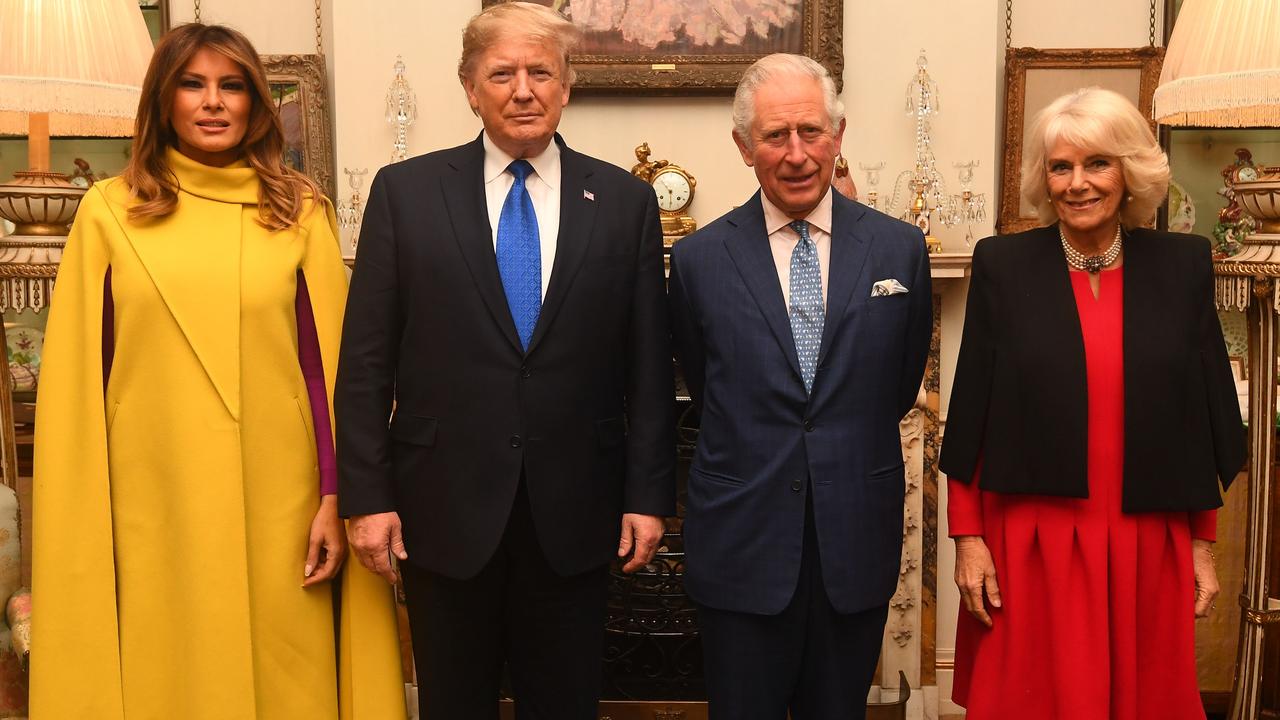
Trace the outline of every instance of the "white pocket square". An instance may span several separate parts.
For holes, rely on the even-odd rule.
[[[871,297],[887,296],[891,295],[907,293],[909,292],[908,288],[895,279],[889,278],[874,283],[871,292]]]

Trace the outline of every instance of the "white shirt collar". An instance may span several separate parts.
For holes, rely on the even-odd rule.
[[[554,191],[558,191],[560,179],[560,150],[554,138],[542,153],[534,157],[526,158],[533,168],[536,175]],[[482,141],[485,152],[483,175],[484,183],[488,184],[505,172],[514,159],[494,143],[486,131],[482,135]]]
[[[805,219],[811,225],[832,236],[832,198],[833,188],[828,187],[826,193],[817,205]],[[769,236],[794,221],[771,202],[762,190],[760,196],[764,212],[766,232]]]

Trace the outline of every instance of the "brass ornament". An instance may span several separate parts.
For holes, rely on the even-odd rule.
[[[669,247],[678,239],[693,232],[697,226],[696,221],[686,212],[693,200],[697,180],[682,167],[667,160],[650,160],[651,151],[647,142],[642,142],[634,151],[638,162],[631,169],[632,174],[653,186],[659,200],[660,218],[665,245]]]

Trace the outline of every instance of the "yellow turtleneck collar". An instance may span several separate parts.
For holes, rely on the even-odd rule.
[[[202,164],[184,155],[174,148],[166,148],[166,161],[178,180],[180,190],[189,194],[220,202],[257,205],[259,201],[259,178],[257,172],[242,158],[225,167],[213,167]]]

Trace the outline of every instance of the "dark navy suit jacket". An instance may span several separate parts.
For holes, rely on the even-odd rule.
[[[540,315],[527,351],[522,349],[503,291],[485,201],[482,140],[382,167],[371,185],[346,312],[335,392],[340,513],[348,515],[398,511],[411,564],[451,578],[467,579],[479,572],[500,545],[520,483],[524,482],[541,548],[554,571],[566,577],[608,564],[616,552],[622,512],[667,515],[674,511],[674,397],[663,287],[661,231],[653,188],[617,167],[573,151],[556,135],[561,155],[561,212],[556,256]]]
[[[741,206],[675,245],[671,262],[670,295],[676,351],[695,402],[701,409],[701,429],[689,480],[684,538],[687,552],[686,590],[696,602],[723,610],[774,615],[786,607],[796,588],[804,532],[806,494],[811,492],[825,588],[836,610],[849,613],[886,604],[894,590],[899,572],[903,524],[904,471],[898,424],[917,398],[930,342],[932,310],[929,264],[919,229],[834,194],[826,320],[812,395],[806,396],[782,291],[766,233],[759,193]],[[908,289],[906,293],[872,297],[874,283],[892,278]]]

